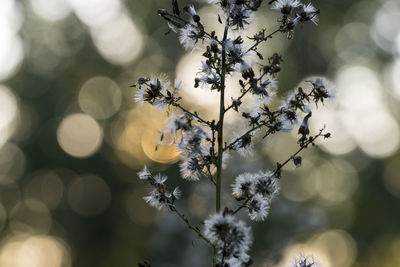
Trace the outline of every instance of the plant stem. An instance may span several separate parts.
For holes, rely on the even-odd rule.
[[[318,134],[314,136],[309,138],[305,143],[301,145],[299,149],[294,153],[285,161],[281,164],[278,164],[277,168],[273,174],[275,176],[279,173],[281,169],[303,150],[307,148],[310,144],[314,144],[314,141],[320,137],[324,135],[323,132],[325,128],[325,125],[324,128],[320,129]]]
[[[233,211],[233,214],[235,214],[240,211],[243,207],[246,207],[246,205],[250,200],[250,198],[247,198],[245,202],[241,204],[240,205],[240,206]]]
[[[171,105],[176,107],[180,109],[186,113],[197,119],[198,121],[203,123],[209,126],[209,127],[211,126],[211,122],[207,121],[199,116],[197,113],[193,113],[188,110],[178,103],[175,102],[171,104]]]
[[[170,209],[178,215],[186,224],[189,228],[195,232],[196,232],[197,235],[206,242],[213,247],[215,246],[203,235],[199,229],[191,224],[185,217],[182,213],[180,213],[174,205],[169,205]]]
[[[303,150],[305,149],[317,139],[322,136],[324,136],[323,132],[325,128],[325,125],[323,129],[320,129],[319,133],[317,135],[313,136],[305,143],[295,152],[287,159],[282,163],[278,163],[276,169],[273,174],[274,177],[278,176],[277,175],[285,165],[289,163],[290,161],[291,160]],[[240,204],[234,211],[233,209],[233,214],[235,214],[239,212],[242,208],[246,207],[247,203],[252,199],[248,198],[242,203],[240,203]]]
[[[258,125],[253,128],[252,128],[236,139],[231,143],[223,148],[224,151],[229,149],[231,148],[245,136],[264,126],[268,125],[264,123]],[[268,134],[266,136],[270,134],[269,133],[272,131],[268,131]]]
[[[262,39],[261,39],[258,41],[246,51],[248,52],[252,51],[250,50],[256,51],[258,45],[264,41],[267,41],[270,37],[271,39],[273,35],[279,32],[281,32],[281,28],[280,28],[276,30],[271,33]]]
[[[218,143],[218,147],[217,170],[216,193],[216,212],[219,212],[221,207],[221,189],[222,167],[223,151],[224,153],[223,146],[223,124],[225,109],[224,103],[225,89],[226,62],[226,53],[225,42],[227,38],[229,26],[229,14],[228,14],[225,25],[224,33],[222,43],[222,56],[221,75],[220,98],[220,107],[218,127],[218,138],[217,136]]]

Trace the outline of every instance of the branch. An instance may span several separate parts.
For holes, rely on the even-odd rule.
[[[330,137],[330,133],[323,134],[324,129],[325,131],[325,126],[321,129],[320,129],[318,134],[310,138],[302,144],[301,143],[301,147],[284,162],[281,164],[282,163],[277,163],[277,169],[274,171],[273,176],[278,178],[279,180],[281,170],[286,164],[296,156],[303,150],[309,146],[307,145],[313,144],[314,146],[314,141],[320,137],[323,136],[325,139]]]
[[[250,91],[251,87],[249,87],[249,88],[243,91],[241,95],[236,99],[239,100],[240,100]],[[225,113],[231,109],[231,107],[232,109],[234,105],[232,104],[226,108],[224,112]]]
[[[303,150],[309,146],[307,145],[314,144],[315,140],[322,136],[325,138],[329,138],[330,134],[328,133],[324,134],[323,131],[325,130],[325,126],[321,129],[320,129],[318,134],[314,136],[309,138],[304,144],[302,144],[300,148],[285,161],[281,164],[282,163],[277,163],[277,165],[276,169],[273,174],[273,177],[280,178],[281,169]],[[244,202],[239,204],[239,205],[233,212],[233,214],[235,214],[241,210],[242,208],[247,207],[246,205],[250,200],[250,198],[247,198]]]
[[[208,121],[207,121],[199,116],[197,113],[198,112],[193,113],[188,110],[178,103],[174,102],[172,103],[171,104],[171,105],[180,109],[186,113],[197,119],[198,121],[203,123],[210,127],[212,123]]]
[[[173,204],[170,204],[169,206],[171,210],[172,211],[176,213],[186,224],[189,228],[190,229],[194,231],[198,236],[198,237],[202,239],[207,243],[213,247],[215,247],[214,246],[209,239],[206,238],[197,227],[193,226],[185,216],[180,212],[177,209]]]
[[[214,40],[220,44],[221,46],[222,44],[223,43],[216,38],[216,37],[205,31],[203,26],[201,24],[199,25],[193,25],[193,24],[177,15],[173,14],[170,14],[167,10],[163,9],[159,10],[158,9],[158,14],[164,19],[173,25],[178,28],[184,28],[185,26],[190,24],[191,25],[194,27],[196,27],[209,38]]]
[[[273,35],[279,32],[281,32],[281,28],[278,29],[266,36],[256,41],[256,43],[246,51],[249,52],[253,50],[254,51],[256,51],[258,45],[264,41],[267,41],[270,37],[271,39]]]
[[[220,75],[221,80],[220,91],[220,103],[219,120],[217,124],[217,128],[218,134],[217,138],[218,142],[218,148],[217,167],[216,202],[216,211],[219,212],[221,204],[221,195],[222,163],[224,150],[223,147],[223,126],[225,110],[224,102],[225,88],[226,63],[226,51],[225,42],[227,39],[229,27],[229,14],[227,14],[225,25],[224,33],[222,41],[222,50],[221,55],[222,53],[221,66],[221,77]]]
[[[241,100],[252,88],[251,84],[250,83],[250,82],[251,81],[247,82],[246,83],[243,87],[247,86],[248,85],[250,84],[249,88],[243,91],[241,95],[237,98],[237,100]],[[267,73],[266,72],[261,75],[261,76],[256,79],[256,83],[260,81]],[[229,110],[235,106],[232,104],[226,108],[224,112],[225,113]]]
[[[239,205],[240,206],[236,208],[233,212],[233,214],[235,214],[240,211],[243,207],[247,207],[246,205],[250,200],[250,198],[247,198],[246,201]]]
[[[233,146],[238,142],[244,137],[258,129],[259,129],[264,126],[265,126],[269,125],[265,122],[264,122],[249,130],[241,136],[236,139],[231,143],[230,144],[225,146],[223,150],[225,151],[232,148],[232,146]],[[267,137],[272,131],[273,127],[271,127],[269,131],[265,134],[263,138]]]

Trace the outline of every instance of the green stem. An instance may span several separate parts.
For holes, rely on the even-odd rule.
[[[220,98],[220,107],[218,127],[218,138],[217,136],[218,143],[218,147],[217,170],[216,193],[216,212],[219,212],[221,208],[221,194],[222,162],[224,150],[223,149],[223,125],[225,109],[224,103],[225,87],[226,63],[226,53],[225,42],[227,38],[229,26],[229,16],[227,16],[222,43],[222,56],[221,75]]]
[[[243,207],[247,207],[246,205],[250,200],[250,198],[247,198],[245,202],[241,204],[240,205],[240,206],[236,208],[233,212],[233,214],[235,214],[239,212]]]
[[[178,211],[174,205],[169,205],[170,209],[178,215],[186,224],[189,228],[195,232],[196,232],[197,235],[206,242],[213,247],[215,246],[201,233],[201,232],[198,228],[192,225],[189,221],[183,214]]]

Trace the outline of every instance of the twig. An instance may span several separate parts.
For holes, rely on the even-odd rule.
[[[210,127],[211,127],[211,122],[207,121],[199,116],[197,113],[193,113],[188,110],[178,103],[174,102],[172,102],[171,105],[180,109],[186,113],[197,119],[199,121],[205,124]]]
[[[205,237],[197,227],[193,226],[185,216],[180,212],[177,209],[173,204],[170,204],[169,206],[171,210],[177,214],[186,224],[189,228],[195,232],[198,236],[206,242],[213,247],[215,247],[214,246],[209,239]]]
[[[267,41],[270,37],[271,39],[273,35],[279,32],[281,32],[281,28],[278,29],[271,33],[267,36],[259,40],[252,46],[246,51],[249,52],[253,50],[254,51],[256,51],[257,46],[264,41]]]
[[[327,137],[329,133],[325,134],[323,134],[324,129],[325,131],[325,126],[321,129],[320,129],[318,134],[314,136],[309,138],[304,144],[302,144],[300,148],[286,160],[282,163],[277,163],[277,167],[272,176],[279,179],[279,175],[278,175],[281,171],[281,169],[303,150],[309,146],[307,145],[313,144],[315,140],[322,136]],[[235,214],[241,210],[242,208],[247,207],[246,205],[250,200],[250,198],[247,198],[244,202],[239,204],[239,205],[233,212],[233,214]]]

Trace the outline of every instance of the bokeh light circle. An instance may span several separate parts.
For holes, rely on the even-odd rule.
[[[25,196],[38,199],[42,201],[48,208],[52,210],[56,208],[60,203],[62,199],[64,190],[64,186],[62,181],[58,175],[54,172],[46,170],[41,170],[36,172],[32,175],[31,180],[25,187],[24,190]]]
[[[91,116],[96,119],[106,119],[110,117],[116,113],[119,109],[121,105],[122,99],[122,95],[120,87],[112,80],[108,77],[98,76],[99,77],[94,77],[85,82],[81,89],[79,93],[78,100],[79,105],[83,111]]]
[[[143,36],[136,24],[127,16],[121,14],[119,17],[100,27],[92,30],[92,34],[94,42],[100,53],[108,62],[115,64],[121,64],[123,65],[132,62],[140,53],[144,44]]]
[[[49,210],[46,205],[42,202],[36,199],[26,199],[18,203],[17,203],[10,213],[10,227],[13,232],[16,233],[24,232],[29,233],[45,233],[49,232],[52,222],[51,214]]]
[[[53,21],[57,21],[63,19],[68,16],[71,11],[71,8],[68,2],[68,0],[30,0],[30,3],[34,12],[42,18],[51,22]]]
[[[89,115],[77,113],[75,114],[69,115],[63,119],[59,126],[57,130],[57,139],[60,146],[66,153],[74,157],[81,158],[87,157],[95,153],[100,147],[102,143],[103,137],[102,129],[98,123]]]
[[[76,178],[72,183],[69,188],[68,193],[68,202],[72,210],[73,210],[80,215],[85,216],[94,216],[99,214],[103,212],[109,205],[111,201],[111,192],[109,187],[105,181],[101,178],[93,175],[89,175]]]
[[[26,166],[26,160],[25,156],[23,152],[16,144],[12,143],[6,143],[0,150],[0,185],[10,184],[16,182],[23,174],[25,170]]]
[[[13,133],[14,129],[13,124],[16,120],[18,116],[19,112],[16,98],[9,88],[2,85],[0,85],[0,149]]]
[[[357,247],[355,241],[347,232],[340,230],[331,230],[318,235],[309,242],[313,245],[312,246],[320,250],[324,251],[324,254],[327,255],[331,262],[332,267],[350,267],[354,262],[356,258],[357,252]]]
[[[36,235],[32,236],[26,235],[17,235],[9,238],[1,248],[0,253],[0,266],[9,267],[71,267],[71,258],[67,248],[63,242],[53,237],[44,235]]]

